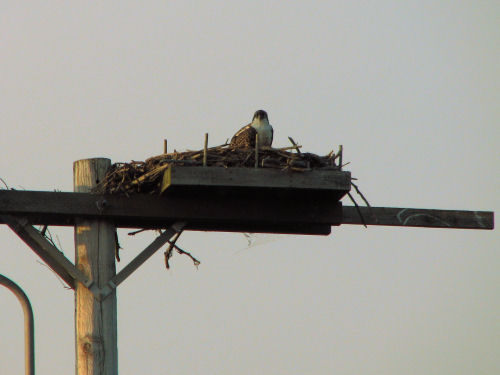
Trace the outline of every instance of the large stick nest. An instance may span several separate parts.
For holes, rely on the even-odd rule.
[[[192,151],[167,153],[152,157],[144,161],[133,161],[129,163],[114,163],[103,179],[94,191],[98,193],[131,195],[136,193],[159,194],[163,173],[169,165],[184,166],[203,166],[204,150]],[[300,153],[299,146],[294,143],[293,147],[277,148],[263,147],[259,149],[258,162],[258,168],[270,168],[300,172],[319,169],[324,170],[340,170],[340,166],[335,163],[339,155],[332,152],[325,156],[321,156],[311,153]],[[232,147],[228,144],[207,148],[206,153],[206,166],[226,168],[240,167],[255,168],[255,149],[251,148],[245,149]]]

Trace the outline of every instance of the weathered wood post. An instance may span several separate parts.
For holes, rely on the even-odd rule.
[[[90,291],[82,284],[77,281],[75,291],[75,317],[76,371],[77,375],[118,375],[117,337],[117,309],[116,290],[102,301],[98,301]],[[90,278],[101,288],[116,274],[115,259],[115,228],[112,223],[101,220],[88,220],[78,219],[75,228],[75,266]],[[74,192],[89,192],[104,176],[111,164],[111,160],[104,158],[97,158],[74,161]]]

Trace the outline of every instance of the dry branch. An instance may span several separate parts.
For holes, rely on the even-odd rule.
[[[293,138],[289,136],[288,138],[292,144],[294,149],[300,154],[301,152],[298,145],[294,140]]]
[[[349,197],[355,206],[356,210],[360,217],[361,221],[363,224],[366,229],[367,227],[367,225],[365,220],[363,216],[359,206],[357,202],[355,200],[353,196],[348,192],[349,193],[347,193]]]
[[[169,245],[168,249],[164,252],[165,260],[165,265],[168,270],[170,267],[169,261],[173,254],[173,250],[175,247],[175,249],[178,253],[182,255],[186,255],[192,260],[195,267],[198,267],[201,262],[198,260],[188,252],[182,249],[176,245],[176,243],[180,236],[182,232],[182,231],[177,233],[171,241],[168,241]]]

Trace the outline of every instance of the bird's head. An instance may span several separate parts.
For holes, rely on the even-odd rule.
[[[268,120],[268,116],[266,112],[263,110],[257,110],[254,115],[252,121],[256,120],[260,121],[264,120]]]

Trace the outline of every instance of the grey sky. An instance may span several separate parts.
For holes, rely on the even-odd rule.
[[[265,108],[275,129],[275,146],[286,145],[290,135],[308,151],[323,154],[343,143],[349,168],[372,205],[383,206],[491,210],[498,212],[500,116],[500,3],[494,1],[260,2],[165,2],[1,1],[0,6],[0,175],[12,188],[71,191],[73,160],[101,156],[117,161],[143,160],[162,151],[164,137],[176,150],[202,148],[204,132],[210,132],[210,145],[221,144],[250,119],[255,109]],[[119,373],[224,374],[495,374],[500,372],[500,243],[497,232],[354,227],[342,226],[327,237],[290,236],[239,252],[247,242],[241,234],[190,232],[181,237],[180,244],[203,262],[197,271],[186,257],[174,256],[170,272],[164,269],[161,251],[120,287],[118,294]],[[37,371],[40,375],[74,372],[73,295],[9,229],[0,225],[1,253],[0,272],[20,284],[31,299],[35,311]],[[0,374],[23,372],[22,315],[14,296],[0,288]],[[153,239],[150,233],[131,239],[122,231],[122,266]],[[73,258],[72,231],[54,229],[67,256]]]

